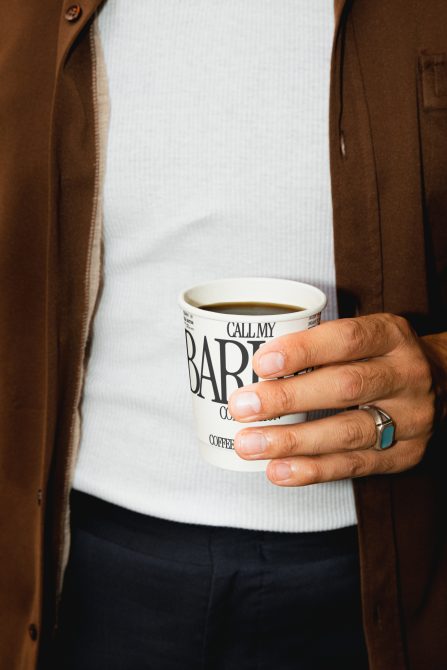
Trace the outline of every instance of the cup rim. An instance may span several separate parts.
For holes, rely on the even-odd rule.
[[[236,318],[240,322],[262,322],[267,321],[284,322],[307,318],[321,312],[327,306],[327,297],[323,291],[312,284],[288,279],[264,277],[250,277],[230,277],[212,280],[193,285],[181,290],[178,296],[178,303],[182,310],[185,310],[195,315],[205,319],[228,322],[230,317]],[[186,300],[186,294],[191,291],[200,289],[210,285],[215,285],[219,283],[224,283],[230,281],[244,281],[289,283],[295,286],[301,286],[314,292],[316,297],[321,298],[316,306],[294,312],[289,312],[284,314],[268,315],[253,315],[225,314],[206,310],[191,304]]]

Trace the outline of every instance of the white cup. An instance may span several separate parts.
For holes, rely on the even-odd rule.
[[[267,383],[273,381],[257,377],[252,368],[252,357],[262,344],[277,336],[308,329],[319,324],[321,313],[327,302],[325,294],[315,286],[291,280],[259,277],[244,277],[214,280],[181,291],[178,298],[184,319],[187,360],[195,421],[201,455],[208,463],[225,469],[250,472],[265,470],[270,459],[251,461],[240,458],[234,449],[234,435],[244,427],[291,424],[306,421],[307,413],[290,414],[268,420],[253,422],[240,422],[231,417],[228,408],[228,398],[235,389],[260,381]],[[292,305],[300,307],[300,311],[271,315],[241,315],[222,313],[201,309],[200,306],[223,302],[262,302]]]

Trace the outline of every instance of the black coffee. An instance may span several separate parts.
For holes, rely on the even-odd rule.
[[[290,313],[304,310],[304,307],[294,305],[277,303],[248,301],[246,302],[223,302],[201,305],[200,308],[206,310],[226,314],[259,316],[262,315],[277,315]]]

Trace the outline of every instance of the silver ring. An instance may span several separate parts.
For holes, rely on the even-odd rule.
[[[376,441],[372,448],[379,450],[387,449],[395,444],[395,433],[396,427],[394,422],[388,414],[378,407],[371,405],[359,405],[359,409],[367,411],[373,417],[376,427]]]

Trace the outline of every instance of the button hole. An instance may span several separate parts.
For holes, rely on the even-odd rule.
[[[30,624],[28,628],[29,634],[32,640],[34,641],[37,639],[38,633],[37,628],[35,624]]]

